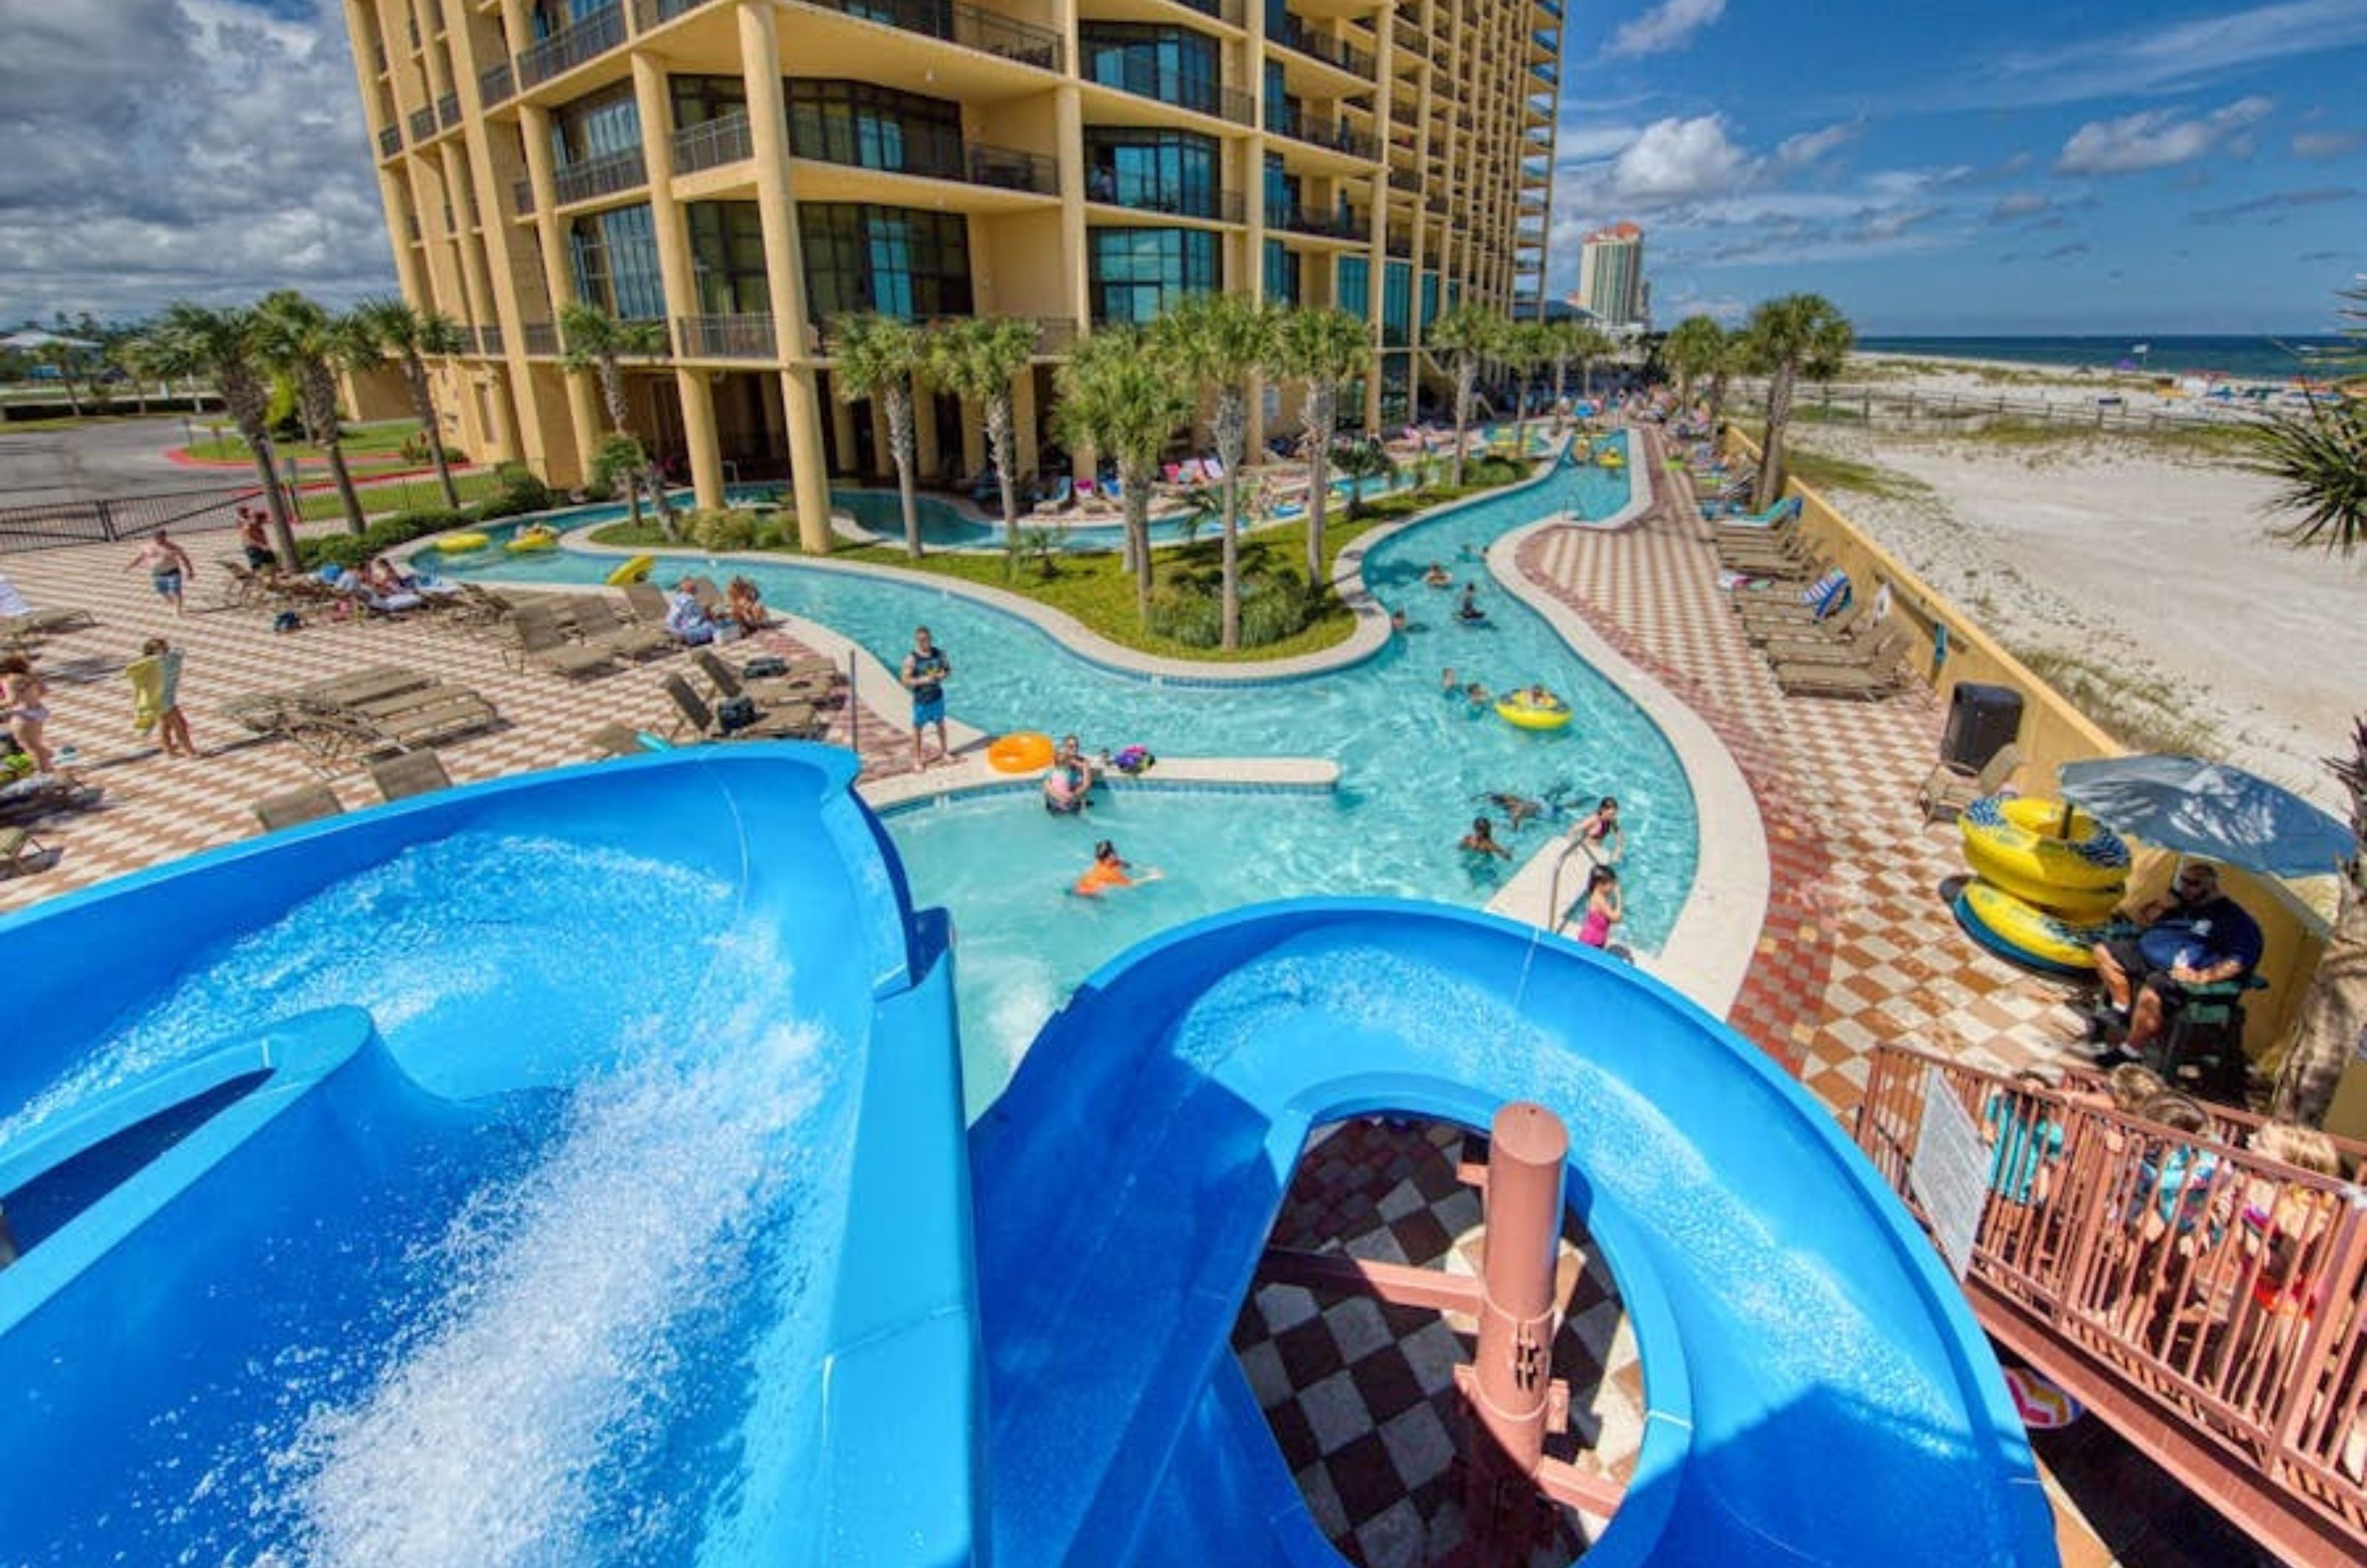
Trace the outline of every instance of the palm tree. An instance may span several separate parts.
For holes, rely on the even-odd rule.
[[[1363,509],[1365,480],[1388,477],[1396,471],[1396,465],[1384,446],[1376,439],[1353,440],[1341,445],[1333,458],[1340,474],[1351,481],[1348,503],[1348,516],[1353,520],[1361,514]]]
[[[81,355],[86,351],[75,344],[61,340],[53,340],[38,345],[34,352],[36,361],[57,371],[57,381],[69,398],[71,416],[78,420],[84,413],[75,379]]]
[[[889,425],[890,449],[896,466],[907,550],[914,559],[924,555],[917,508],[913,400],[914,380],[925,366],[926,345],[923,333],[910,322],[877,312],[862,312],[841,317],[832,323],[833,382],[843,401],[851,405],[875,397],[882,400]]]
[[[1498,355],[1515,378],[1513,455],[1516,462],[1525,459],[1528,398],[1533,374],[1552,358],[1552,342],[1544,322],[1507,320]]]
[[[2272,1091],[2271,1115],[2313,1125],[2322,1122],[2359,1041],[2367,1035],[2367,717],[2355,721],[2350,756],[2327,764],[2349,795],[2354,852],[2341,867],[2340,906],[2295,1023],[2294,1035]],[[2249,434],[2254,447],[2248,466],[2282,481],[2271,507],[2297,516],[2280,535],[2294,547],[2319,547],[2350,559],[2367,539],[2367,493],[2362,493],[2362,474],[2367,474],[2367,427],[2358,401],[2337,395],[2329,400],[2312,399],[2303,411],[2275,413]],[[2345,349],[2322,367],[2334,376],[2367,374],[2367,284],[2342,291]]]
[[[1617,345],[1611,337],[1599,329],[1580,324],[1577,334],[1574,356],[1580,367],[1581,375],[1581,396],[1592,400],[1591,371],[1594,363],[1613,355],[1617,350]]]
[[[612,432],[632,437],[628,423],[629,410],[621,376],[622,358],[663,356],[669,346],[663,321],[622,321],[598,306],[573,300],[561,307],[560,321],[564,349],[562,366],[567,371],[595,374]],[[624,475],[627,496],[636,526],[640,519],[639,487],[646,485],[668,537],[679,537],[679,530],[661,477],[654,473],[644,446],[640,468]],[[602,449],[613,458],[615,448],[609,443]]]
[[[1476,304],[1459,304],[1441,316],[1426,333],[1428,344],[1449,352],[1455,384],[1455,447],[1452,461],[1451,484],[1458,491],[1463,485],[1466,457],[1465,445],[1481,359],[1496,352],[1506,322]]]
[[[927,346],[929,379],[983,410],[988,453],[998,480],[1004,521],[1007,566],[1015,570],[1020,547],[1011,386],[1014,378],[1027,370],[1041,332],[1035,321],[1013,317],[972,317],[957,320],[932,333]]]
[[[123,371],[130,383],[137,414],[143,417],[148,413],[149,394],[147,381],[154,373],[148,353],[148,343],[135,333],[111,338],[103,351],[107,363]]]
[[[1331,457],[1338,427],[1340,400],[1344,384],[1368,372],[1374,352],[1368,322],[1336,308],[1286,311],[1281,321],[1276,362],[1281,373],[1304,381],[1307,389],[1302,404],[1302,430],[1310,479],[1306,537],[1308,581],[1310,590],[1321,581]]]
[[[1221,649],[1230,651],[1240,647],[1240,582],[1238,533],[1240,471],[1244,458],[1249,388],[1251,378],[1275,364],[1280,314],[1274,307],[1238,293],[1189,296],[1159,318],[1150,328],[1154,350],[1167,364],[1214,392],[1213,432],[1223,473],[1221,519]]]
[[[157,367],[164,375],[210,379],[250,451],[269,511],[275,548],[283,566],[293,569],[299,562],[287,500],[277,482],[267,418],[270,393],[258,348],[259,324],[252,309],[210,310],[187,301],[169,305],[149,334]]]
[[[1690,409],[1696,382],[1720,374],[1731,355],[1731,335],[1715,320],[1704,313],[1687,317],[1669,332],[1661,349],[1663,358],[1679,378],[1680,401]]]
[[[363,301],[355,313],[367,327],[379,354],[392,357],[401,365],[415,415],[421,424],[447,509],[459,511],[460,502],[440,433],[440,421],[425,361],[429,357],[447,357],[461,353],[468,344],[460,327],[451,317],[434,310],[419,310],[400,298],[379,298]]]
[[[1149,625],[1152,575],[1148,521],[1150,497],[1161,458],[1173,432],[1191,418],[1194,401],[1185,382],[1153,359],[1145,333],[1131,325],[1101,327],[1080,344],[1059,370],[1057,384],[1060,400],[1054,415],[1055,430],[1072,449],[1087,445],[1116,458],[1121,478],[1127,562],[1136,573],[1138,615]]]
[[[367,521],[342,450],[343,433],[336,379],[338,369],[368,360],[367,334],[347,320],[331,315],[323,307],[294,290],[277,290],[266,296],[257,306],[263,359],[275,372],[286,378],[295,389],[298,412],[308,439],[325,452],[350,534],[365,532]]]
[[[1765,434],[1754,506],[1762,512],[1780,495],[1784,479],[1783,442],[1791,415],[1795,382],[1803,374],[1815,380],[1829,380],[1840,371],[1855,338],[1851,323],[1829,301],[1814,294],[1795,294],[1766,301],[1755,310],[1742,334],[1742,356],[1749,368],[1769,376]]]
[[[1564,318],[1540,323],[1544,333],[1545,356],[1552,366],[1556,432],[1563,429],[1568,369],[1574,362],[1584,366],[1608,349],[1608,339],[1579,320]]]

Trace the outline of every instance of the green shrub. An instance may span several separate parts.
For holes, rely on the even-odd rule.
[[[700,510],[691,513],[687,525],[688,537],[701,548],[710,552],[745,551],[755,547],[760,532],[758,517],[751,511],[728,508],[716,510]]]
[[[1309,600],[1295,573],[1253,579],[1244,583],[1240,615],[1240,639],[1243,647],[1257,648],[1284,640],[1298,633],[1308,623]]]
[[[1188,582],[1172,582],[1153,592],[1150,605],[1150,627],[1155,634],[1191,648],[1216,648],[1221,644],[1221,605],[1218,596]]]
[[[401,513],[376,521],[360,536],[339,534],[299,540],[299,561],[308,570],[325,565],[357,567],[375,557],[434,533],[470,526],[478,520],[470,513],[437,510]]]
[[[478,516],[488,521],[547,510],[559,502],[560,496],[522,464],[512,462],[498,465],[496,477],[500,489],[477,507]]]

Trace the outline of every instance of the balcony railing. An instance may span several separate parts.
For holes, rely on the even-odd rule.
[[[1242,19],[1241,0],[1177,0],[1177,2],[1200,14],[1233,26],[1240,26]]]
[[[745,161],[753,156],[753,131],[746,111],[736,110],[674,131],[671,142],[673,164],[675,174],[688,174]]]
[[[391,157],[400,151],[402,144],[401,129],[397,126],[389,125],[379,132],[378,142],[381,157]]]
[[[1363,221],[1346,213],[1323,211],[1287,206],[1279,206],[1268,209],[1266,219],[1268,226],[1297,233],[1365,243],[1369,238],[1369,231]]]
[[[522,177],[515,180],[513,185],[513,206],[515,213],[520,216],[531,215],[536,209],[536,197],[532,179]]]
[[[525,351],[531,355],[558,356],[562,351],[560,332],[555,322],[525,322],[522,331]]]
[[[1387,175],[1387,183],[1392,188],[1409,192],[1419,192],[1422,186],[1421,177],[1414,171],[1391,167]]]
[[[529,88],[594,59],[624,42],[627,32],[622,4],[612,4],[555,33],[515,57],[516,75],[519,85]]]
[[[690,11],[708,4],[711,0],[634,0],[633,14],[636,32],[645,33]]]
[[[793,155],[838,164],[1049,196],[1058,193],[1058,166],[1050,156],[984,144],[965,144],[957,130],[915,121],[898,124],[899,135],[866,144],[792,145]],[[882,155],[882,144],[894,147],[892,163]]]
[[[512,97],[515,91],[514,69],[506,61],[481,73],[479,83],[481,105],[489,108]]]
[[[480,325],[476,330],[480,354],[490,356],[500,356],[505,353],[503,331],[498,324]]]
[[[1138,57],[1128,56],[1118,59],[1104,58],[1096,63],[1096,71],[1106,73],[1089,76],[1086,80],[1138,96],[1248,126],[1255,123],[1255,104],[1249,95],[1196,75],[1187,75],[1170,69],[1138,65]]]
[[[591,199],[634,188],[648,183],[643,151],[635,147],[554,171],[554,199],[556,206]]]
[[[1367,80],[1373,77],[1375,62],[1366,51],[1311,29],[1299,17],[1275,6],[1268,11],[1267,37],[1270,40]]]
[[[435,107],[439,126],[443,129],[452,128],[459,122],[461,112],[458,93],[447,93],[439,97]]]
[[[436,113],[432,107],[425,107],[412,112],[408,118],[410,140],[415,145],[434,136],[437,129]]]
[[[808,0],[821,7],[938,39],[1021,63],[1057,73],[1066,70],[1065,45],[1059,33],[982,10],[958,0]]]
[[[1377,145],[1374,138],[1342,122],[1292,108],[1269,118],[1268,130],[1293,139],[1329,148],[1359,159],[1369,160],[1377,157]]]
[[[772,317],[767,313],[739,314],[690,316],[676,319],[675,339],[677,353],[685,357],[776,359],[776,339]]]
[[[1095,169],[1087,173],[1087,199],[1101,204],[1161,214],[1238,223],[1244,220],[1244,200],[1238,191],[1192,190],[1156,181],[1124,176],[1111,171]]]

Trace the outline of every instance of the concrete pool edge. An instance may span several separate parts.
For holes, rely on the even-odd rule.
[[[1102,786],[1115,790],[1161,789],[1222,793],[1329,793],[1337,788],[1341,768],[1327,759],[1306,757],[1161,757],[1152,773],[1132,777],[1103,772]],[[1037,773],[1008,773],[994,769],[982,755],[971,755],[946,770],[892,775],[866,783],[857,791],[882,816],[924,804],[942,804],[953,797],[996,793],[1034,795],[1040,787]]]

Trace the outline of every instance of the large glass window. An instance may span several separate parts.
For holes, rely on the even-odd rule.
[[[1087,128],[1084,133],[1089,198],[1135,209],[1215,220],[1219,214],[1219,144],[1217,138],[1194,132],[1112,128]]]
[[[1409,343],[1412,296],[1411,266],[1408,263],[1391,262],[1386,265],[1383,295],[1383,341],[1385,345],[1402,346]]]
[[[1264,164],[1264,204],[1267,221],[1286,223],[1292,220],[1299,210],[1302,186],[1301,177],[1285,173],[1281,154],[1267,152]]]
[[[666,310],[651,209],[645,203],[573,218],[569,224],[570,262],[577,298],[624,320],[663,319]]]
[[[973,309],[966,220],[961,215],[865,204],[801,203],[798,211],[810,310],[817,320],[854,311],[875,310],[910,320],[970,314]]]
[[[1344,256],[1338,263],[1338,300],[1340,308],[1362,319],[1369,319],[1370,297],[1369,260],[1363,256]]]
[[[1421,285],[1421,324],[1425,333],[1440,313],[1440,277],[1435,272],[1423,272]]]
[[[1094,227],[1089,230],[1089,291],[1093,321],[1149,322],[1169,305],[1191,294],[1215,292],[1219,285],[1217,232],[1206,230]]]
[[[1284,65],[1269,59],[1264,64],[1263,83],[1265,127],[1269,131],[1289,134],[1296,132],[1297,107],[1286,91]]]
[[[854,81],[792,78],[787,85],[791,150],[794,155],[863,167],[950,178],[964,177],[960,107],[956,103]]]
[[[632,85],[625,81],[553,110],[550,121],[551,148],[555,165],[562,170],[606,156],[640,150],[643,144]]]
[[[674,128],[682,130],[746,111],[745,80],[739,75],[699,75],[679,74],[670,77]]]
[[[689,202],[686,211],[699,312],[705,315],[766,314],[771,309],[759,204],[753,202]]]
[[[1278,240],[1270,239],[1264,242],[1263,276],[1264,295],[1268,302],[1296,304],[1300,300],[1301,256]]]
[[[1212,115],[1221,113],[1221,72],[1217,39],[1190,28],[1087,21],[1080,25],[1080,45],[1085,79]]]

